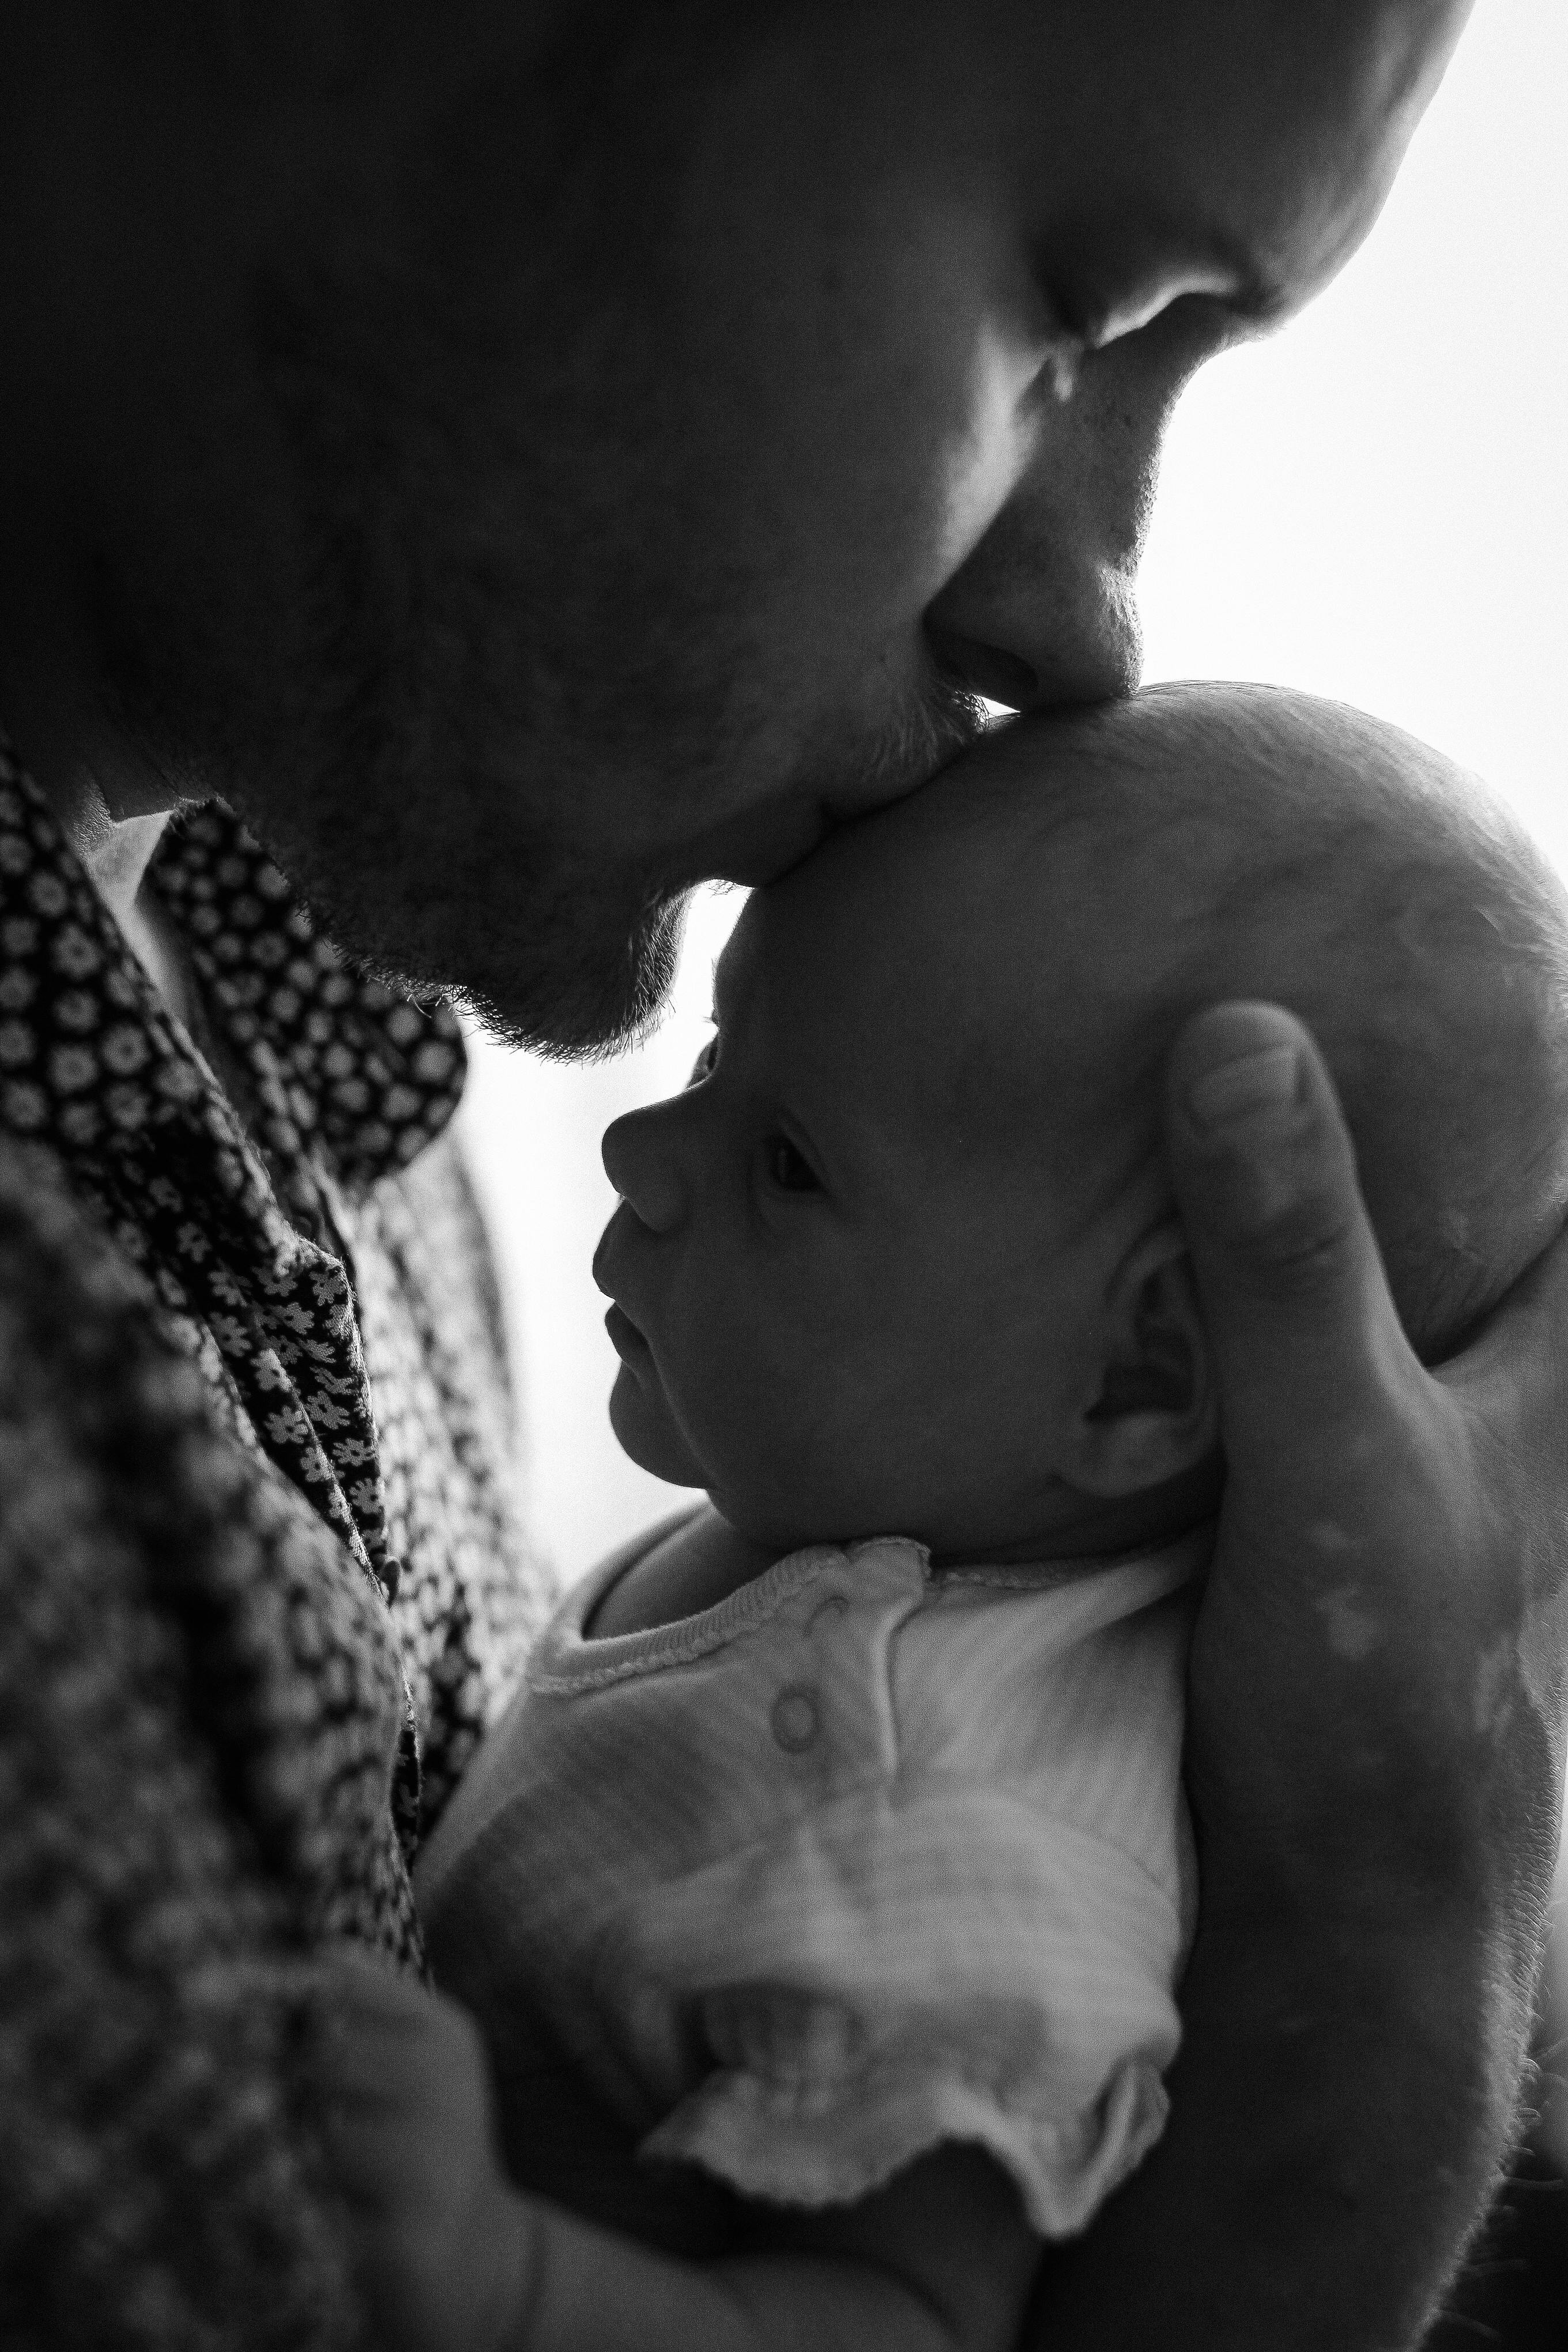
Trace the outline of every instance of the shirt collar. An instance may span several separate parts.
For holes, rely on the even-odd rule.
[[[274,863],[222,802],[212,802],[173,824],[152,868],[154,886],[184,937],[212,1019],[252,1083],[262,1146],[292,1205],[300,1188],[288,1178],[308,1156],[353,1193],[407,1163],[448,1124],[462,1096],[467,1057],[454,1012],[442,1001],[427,1010],[379,982],[357,974],[320,934]],[[140,1134],[157,1114],[216,1087],[210,1070],[163,1003],[39,793],[0,737],[0,1124],[76,1156]]]
[[[460,1034],[446,1005],[427,1012],[352,971],[316,932],[276,868],[227,810],[214,803],[184,822],[156,865],[155,883],[185,937],[205,1007],[239,1060],[251,1095],[249,1132],[194,1040],[173,1016],[37,792],[0,741],[0,1128],[55,1152],[165,1309],[217,1349],[222,1381],[257,1444],[337,1531],[388,1594],[396,1590],[374,1419],[337,1196],[407,1163],[452,1116],[465,1069]]]

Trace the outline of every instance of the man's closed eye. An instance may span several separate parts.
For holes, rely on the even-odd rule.
[[[795,1192],[815,1192],[821,1189],[816,1175],[797,1148],[784,1135],[773,1135],[767,1139],[763,1148],[768,1180],[779,1190]]]

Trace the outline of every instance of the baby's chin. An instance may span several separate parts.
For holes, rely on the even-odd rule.
[[[651,1362],[644,1369],[622,1364],[611,1391],[609,1416],[614,1435],[628,1458],[654,1476],[683,1487],[705,1487],[709,1480],[674,1422]]]

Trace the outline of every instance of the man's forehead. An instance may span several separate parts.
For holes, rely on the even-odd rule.
[[[1035,16],[1034,64],[1044,80],[1075,72],[1078,84],[1062,130],[1077,141],[1071,160],[1101,209],[1147,237],[1197,237],[1237,272],[1238,309],[1267,314],[1295,306],[1331,273],[1369,226],[1469,4],[1466,0],[1114,0],[1015,14]],[[1015,102],[1014,138],[1048,206],[1060,199],[1059,130],[1053,124],[1053,155]]]
[[[988,193],[1013,210],[1045,274],[1076,268],[1089,282],[1067,293],[1093,310],[1096,267],[1110,275],[1103,305],[1139,300],[1139,273],[1179,260],[1222,281],[1210,286],[1248,317],[1272,315],[1305,299],[1365,234],[1466,16],[1471,0],[883,0],[881,5],[804,13],[756,62],[803,116],[852,115],[858,153],[896,179],[917,152],[929,184],[949,176],[957,201]]]

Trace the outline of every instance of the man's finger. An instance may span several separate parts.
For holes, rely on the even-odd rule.
[[[1365,1403],[1387,1394],[1390,1364],[1407,1352],[1358,1188],[1352,1150],[1331,1079],[1309,1032],[1284,1009],[1257,1003],[1215,1007],[1190,1021],[1173,1050],[1167,1074],[1167,1139],[1172,1171],[1220,1379],[1226,1446],[1233,1466],[1305,1413],[1324,1429],[1351,1423]]]

